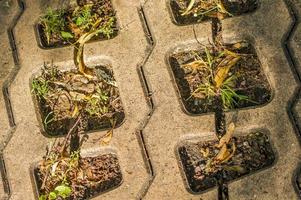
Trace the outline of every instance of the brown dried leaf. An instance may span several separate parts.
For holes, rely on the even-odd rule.
[[[231,154],[226,157],[222,160],[221,159],[221,163],[225,163],[226,162],[233,157],[234,154],[236,150],[236,146],[235,143],[232,143],[232,149]]]
[[[226,162],[233,157],[234,153],[235,153],[236,149],[235,143],[232,143],[232,150],[230,154],[230,152],[228,148],[227,149],[227,144],[224,144],[219,152],[215,158],[214,157],[215,164],[221,164]]]
[[[206,65],[203,61],[199,60],[195,60],[195,61],[185,64],[181,65],[182,68],[190,69],[194,72],[196,72],[201,69],[204,68],[206,68]]]
[[[214,78],[216,88],[220,88],[227,77],[230,69],[239,61],[240,57],[236,57],[228,56],[222,61],[221,62],[217,68],[217,72]],[[227,65],[224,65],[225,64]]]
[[[228,128],[226,134],[220,139],[219,144],[215,147],[220,148],[221,148],[226,144],[228,144],[231,139],[234,132],[235,126],[233,122],[228,126]]]
[[[228,145],[224,144],[217,155],[216,154],[215,160],[218,161],[222,161],[226,159],[231,154],[227,148],[227,146]]]

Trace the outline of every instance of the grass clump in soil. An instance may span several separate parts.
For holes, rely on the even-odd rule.
[[[194,73],[200,70],[202,73],[202,79],[200,83],[196,87],[191,96],[198,98],[204,98],[209,101],[213,101],[217,97],[221,98],[225,109],[233,108],[237,103],[237,101],[248,100],[248,96],[238,94],[234,89],[235,81],[237,78],[235,74],[229,74],[230,69],[241,59],[240,55],[234,52],[230,51],[226,49],[221,49],[215,56],[206,46],[205,51],[205,55],[201,56],[195,53],[195,60],[184,65],[181,67],[190,69]]]
[[[124,114],[116,82],[113,76],[113,72],[110,66],[97,66],[93,68],[87,66],[84,61],[84,48],[85,44],[100,34],[109,37],[114,33],[114,28],[116,20],[112,8],[110,0],[98,1],[83,0],[79,2],[77,7],[64,14],[64,21],[67,25],[63,29],[57,28],[61,31],[51,35],[56,35],[61,34],[60,39],[76,39],[74,46],[74,62],[77,70],[69,71],[61,71],[53,66],[45,66],[40,77],[33,78],[32,89],[38,100],[38,104],[41,111],[45,131],[51,135],[58,135],[65,134],[70,123],[80,112],[83,116],[81,120],[85,121],[85,130],[87,131],[113,127],[120,124],[124,118]],[[49,26],[47,21],[44,26],[45,28]],[[53,19],[58,20],[59,16]]]
[[[221,20],[230,17],[240,15],[244,13],[250,12],[256,9],[258,5],[257,0],[237,0],[233,1],[229,0],[170,0],[170,3],[175,22],[180,25],[184,25],[197,23],[208,20],[213,19],[217,19]]]
[[[51,65],[43,67],[41,75],[33,79],[32,84],[32,92],[36,95],[39,108],[40,108],[45,131],[51,135],[55,135],[66,134],[68,125],[81,113],[82,119],[85,123],[84,127],[85,131],[106,128],[112,126],[110,121],[121,122],[124,114],[118,90],[116,83],[113,77],[113,73],[110,68],[101,66],[96,68],[94,76],[88,78],[81,74],[77,70],[71,71],[61,71],[56,67]],[[102,77],[106,74],[107,80]]]
[[[116,35],[117,29],[117,22],[115,14],[110,0],[97,1],[95,0],[81,0],[76,7],[70,7],[66,9],[53,10],[49,8],[47,11],[46,15],[41,17],[39,23],[42,34],[42,43],[46,46],[53,46],[65,44],[72,43],[78,40],[83,34],[87,34],[93,29],[97,30],[97,34],[95,34],[93,38],[108,39]]]
[[[67,199],[82,200],[90,198],[96,195],[119,186],[122,180],[122,176],[116,155],[111,153],[95,156],[81,157],[80,148],[71,151],[71,141],[75,142],[71,138],[79,137],[79,133],[83,123],[80,115],[76,121],[76,122],[63,141],[57,141],[52,145],[49,148],[44,158],[34,170],[35,179],[39,194],[39,200],[52,200]]]
[[[182,100],[184,106],[187,111],[194,114],[198,114],[208,112],[212,112],[216,109],[215,100],[219,98],[222,102],[222,108],[226,110],[263,104],[269,101],[271,94],[271,90],[267,80],[262,70],[254,48],[249,44],[245,42],[240,42],[235,44],[223,45],[210,45],[200,49],[180,52],[172,54],[169,60]]]

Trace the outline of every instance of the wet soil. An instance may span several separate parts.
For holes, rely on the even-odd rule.
[[[122,180],[122,175],[120,167],[116,155],[112,154],[106,154],[95,157],[85,157],[80,159],[79,164],[79,168],[76,170],[74,169],[68,173],[68,177],[67,178],[68,182],[71,182],[70,186],[72,190],[72,193],[70,197],[65,200],[83,200],[91,198],[96,196],[109,190],[113,189],[117,187],[121,184]],[[44,167],[40,165],[34,169],[34,175],[39,195],[47,193],[52,190],[57,186],[55,178],[51,181],[46,182],[46,187],[48,191],[41,189],[42,184],[47,172],[46,172]]]
[[[227,14],[218,14],[215,10],[214,12],[210,12],[210,15],[196,16],[192,13],[188,15],[182,16],[183,11],[188,7],[190,0],[170,0],[170,5],[172,12],[173,18],[176,24],[179,25],[186,25],[198,23],[210,20],[210,19],[219,17],[220,18],[225,18],[233,16],[237,16],[254,11],[258,6],[258,1],[256,0],[222,0],[223,5],[225,8],[231,15]],[[196,3],[200,1],[196,0]]]
[[[93,131],[114,128],[120,126],[125,117],[118,89],[116,85],[111,67],[99,66],[94,69],[96,74],[91,80],[80,74],[75,70],[71,71],[59,71],[56,67],[50,66],[44,68],[42,71],[42,75],[35,77],[32,82],[32,90],[38,111],[40,114],[44,130],[48,136],[61,136],[67,134],[67,133],[77,117],[79,113],[82,119],[79,131]],[[40,94],[40,91],[44,91],[44,94]]]
[[[275,159],[274,153],[268,137],[262,133],[259,132],[232,139],[236,146],[236,150],[232,158],[226,162],[215,167],[215,170],[208,171],[208,161],[214,158],[218,152],[218,150],[215,146],[220,142],[216,141],[200,142],[196,143],[188,142],[177,149],[180,157],[181,166],[181,170],[184,170],[184,175],[186,178],[190,190],[195,193],[199,193],[218,185],[217,181],[222,179],[225,183],[265,168],[272,165]]]
[[[116,16],[116,13],[113,7],[111,0],[104,0],[100,1],[96,0],[78,0],[78,5],[81,7],[85,5],[92,4],[91,15],[96,15],[95,19],[102,19],[100,23],[104,25],[114,18],[112,28],[113,32],[108,34],[108,35],[101,33],[94,37],[90,41],[110,39],[118,35],[118,28]],[[36,27],[41,47],[46,48],[50,48],[61,47],[73,44],[79,39],[80,35],[75,34],[73,38],[67,39],[62,38],[59,34],[52,34],[48,44],[45,31],[45,27],[40,19]],[[64,14],[63,15],[63,21],[67,22],[63,28],[65,32],[72,33],[71,27],[69,21],[73,18],[72,14],[76,8],[71,6],[68,7],[68,8],[61,10]],[[84,33],[90,31],[89,26],[82,32]]]
[[[233,89],[238,94],[247,96],[249,100],[240,100],[236,99],[236,103],[232,109],[261,105],[262,105],[270,101],[271,97],[271,88],[265,75],[262,70],[260,62],[253,46],[245,42],[241,42],[234,44],[229,44],[225,45],[225,48],[241,55],[241,59],[232,67],[228,75],[235,75],[236,79]],[[184,108],[188,113],[195,114],[200,114],[208,112],[215,112],[214,100],[212,99],[192,96],[192,94],[198,87],[206,75],[201,71],[192,71],[183,67],[185,64],[190,63],[195,60],[195,56],[206,57],[204,49],[200,49],[196,50],[191,50],[170,55],[169,61]],[[218,55],[221,52],[217,52]]]

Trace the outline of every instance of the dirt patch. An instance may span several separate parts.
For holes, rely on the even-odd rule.
[[[91,31],[96,25],[98,28],[98,34],[90,40],[90,41],[109,39],[115,37],[118,33],[116,14],[113,7],[111,0],[104,0],[100,1],[94,0],[79,0],[77,5],[73,5],[68,7],[67,9],[55,10],[48,9],[47,14],[41,17],[36,27],[41,47],[47,48],[60,47],[72,44],[78,40],[80,36]]]
[[[205,3],[200,0],[196,0],[195,2],[189,11],[188,10],[191,0],[170,0],[170,4],[172,12],[173,18],[176,24],[181,25],[186,25],[198,23],[206,21],[215,18],[223,19],[228,17],[237,16],[246,13],[254,11],[258,6],[258,0],[234,0],[236,1],[226,0],[219,1],[213,0],[205,1]]]
[[[65,169],[67,166],[60,163],[56,165],[56,170],[67,171],[66,182],[70,183],[69,187],[71,188],[72,192],[70,196],[64,199],[73,200],[82,200],[90,198],[117,187],[121,184],[122,180],[122,176],[119,164],[116,155],[112,154],[107,154],[94,157],[85,157],[78,160],[78,167],[68,171]],[[38,167],[34,169],[34,175],[39,195],[47,194],[54,190],[61,181],[59,177],[56,178],[54,177],[44,183],[44,188],[48,189],[41,189],[45,176],[49,176],[47,174],[49,170],[43,161]],[[69,164],[75,161],[70,161],[70,158],[66,158],[65,162]]]
[[[245,42],[240,42],[238,43],[225,45],[221,48],[216,49],[214,46],[209,46],[201,49],[185,51],[173,54],[169,57],[169,61],[185,110],[190,113],[194,114],[198,114],[215,111],[214,101],[215,97],[213,96],[219,96],[222,90],[210,92],[210,87],[206,88],[211,83],[207,83],[206,81],[210,75],[210,70],[215,77],[219,73],[214,70],[219,70],[228,66],[220,66],[227,61],[228,63],[232,62],[233,65],[229,71],[223,83],[228,91],[230,87],[231,95],[230,102],[225,101],[224,105],[226,109],[242,108],[252,106],[266,104],[271,98],[271,89],[266,77],[262,71],[260,62],[253,46]],[[225,93],[225,97],[227,98],[228,93]],[[230,56],[232,60],[228,60]],[[232,53],[235,55],[231,57]],[[236,58],[235,62],[232,61]]]
[[[81,130],[86,131],[92,131],[113,128],[119,126],[123,121],[125,117],[119,93],[113,74],[112,67],[101,66],[95,67],[95,75],[89,78],[80,74],[77,70],[69,71],[60,71],[54,66],[45,66],[42,70],[42,74],[32,79],[32,91],[41,117],[41,121],[45,131],[49,136],[60,136],[66,134],[74,122],[74,121],[80,113],[82,117],[81,124]]]
[[[243,137],[232,138],[232,144],[235,144],[236,150],[230,160],[212,168],[209,167],[212,160],[217,155],[219,151],[215,146],[220,142],[216,141],[200,142],[196,143],[188,142],[178,148],[178,152],[180,157],[181,166],[183,167],[184,173],[190,190],[195,193],[199,193],[204,191],[217,185],[218,180],[222,179],[226,182],[228,182],[272,165],[275,159],[274,153],[268,137],[264,133],[256,132]]]

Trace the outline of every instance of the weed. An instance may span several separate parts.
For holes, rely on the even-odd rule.
[[[51,112],[49,113],[48,113],[44,120],[44,126],[47,131],[47,129],[48,125],[52,122],[54,121],[54,114],[55,113]]]
[[[39,200],[50,200],[61,199],[61,198],[65,199],[69,197],[71,195],[72,191],[70,186],[63,184],[56,186],[55,189],[52,191],[48,193],[50,194],[46,195],[41,195],[39,198]]]
[[[93,36],[101,34],[103,37],[110,38],[114,34],[116,18],[114,13],[111,7],[106,4],[106,2],[101,2],[93,4],[86,4],[82,6],[76,6],[71,9],[61,10],[63,9],[56,10],[48,9],[46,15],[40,18],[40,23],[43,27],[43,28],[48,44],[57,42],[61,41],[70,43],[78,40],[82,35],[93,33]],[[89,37],[89,40],[93,37]]]
[[[115,22],[116,18],[114,17],[110,17],[107,22],[102,25],[104,26],[100,26],[97,30],[97,34],[101,33],[102,34],[108,38],[108,39],[113,35],[114,31]]]
[[[43,78],[36,78],[38,79],[33,79],[31,86],[32,88],[31,92],[35,94],[39,99],[39,100],[44,99],[48,98],[47,97],[47,95],[49,91],[49,81]]]
[[[108,93],[105,92],[100,90],[101,89],[97,89],[97,94],[93,95],[89,98],[88,99],[86,104],[85,111],[91,116],[101,116],[107,113],[108,113],[109,109],[108,104],[109,106],[109,98]]]
[[[235,82],[237,78],[235,74],[229,76],[229,71],[240,59],[239,55],[226,49],[219,51],[216,57],[206,46],[204,55],[195,54],[195,61],[189,63],[181,66],[187,68],[200,69],[198,70],[202,69],[202,76],[203,78],[201,82],[193,92],[191,96],[199,98],[204,98],[211,101],[216,97],[220,97],[222,101],[224,109],[228,109],[233,108],[238,102],[244,100],[248,101],[248,97],[237,93],[234,88],[235,86]]]
[[[88,30],[93,26],[93,22],[97,17],[97,15],[96,14],[92,14],[92,4],[88,4],[81,7],[75,7],[77,8],[73,11],[72,16],[73,16],[72,20],[76,25],[76,26],[82,30],[84,30],[88,28]]]
[[[224,81],[220,90],[220,94],[224,107],[224,108],[229,109],[234,107],[240,101],[246,101],[248,100],[248,96],[238,94],[234,89],[233,91],[234,83],[236,77],[233,75]]]
[[[57,35],[57,36],[61,35],[61,31],[65,31],[64,30],[66,23],[65,19],[64,18],[65,12],[62,10],[53,10],[50,8],[48,8],[47,11],[46,15],[41,18],[41,24],[43,25],[45,33],[47,40],[48,45],[50,42],[50,37],[53,35]]]
[[[77,169],[79,164],[80,155],[80,151],[75,151],[70,154],[69,157],[64,157],[60,156],[58,152],[52,152],[51,156],[45,158],[49,162],[45,162],[46,166],[45,167],[50,173],[50,177],[54,177],[55,183],[52,183],[54,188],[52,191],[46,192],[46,194],[40,195],[39,200],[46,200],[65,199],[69,197],[71,195],[72,191],[71,187],[69,186],[70,184],[68,180],[68,174]],[[47,176],[46,179],[48,178]]]

